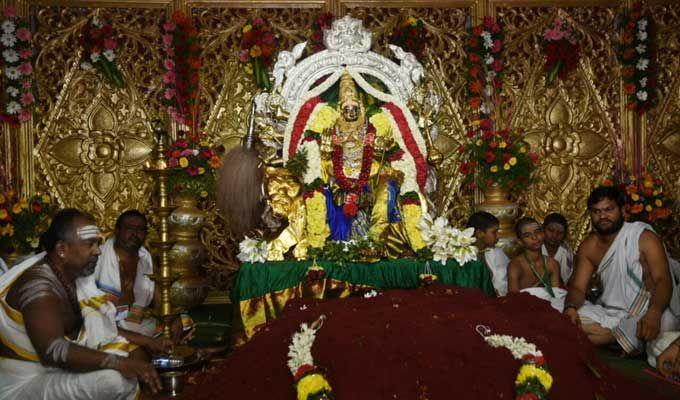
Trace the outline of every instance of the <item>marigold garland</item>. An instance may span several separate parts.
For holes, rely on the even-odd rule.
[[[19,17],[17,9],[13,6],[6,6],[3,11],[4,18],[0,26],[2,30],[0,40],[2,47],[2,65],[3,69],[2,86],[3,90],[2,97],[2,103],[0,111],[0,119],[12,125],[16,125],[30,120],[32,108],[36,105],[36,94],[32,79],[33,74],[34,50],[32,46],[32,34],[28,22],[23,18]]]
[[[643,10],[642,2],[636,2],[631,11],[622,16],[620,23],[624,30],[623,39],[619,47],[619,57],[622,67],[622,75],[624,83],[624,90],[627,96],[626,108],[635,111],[639,114],[643,114],[655,105],[657,100],[657,74],[656,53],[657,49],[656,38],[656,24],[648,10]]]
[[[467,55],[465,62],[467,69],[467,90],[468,104],[473,112],[483,116],[487,116],[494,112],[492,98],[501,92],[504,68],[502,54],[503,40],[504,36],[502,26],[491,17],[485,17],[482,24],[472,27],[468,32],[468,36],[465,48]]]

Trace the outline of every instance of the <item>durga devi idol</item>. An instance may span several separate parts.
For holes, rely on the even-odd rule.
[[[292,52],[280,52],[274,71],[276,82],[273,91],[257,99],[258,128],[243,148],[238,148],[227,154],[220,174],[218,200],[232,227],[244,227],[240,232],[247,233],[259,216],[271,221],[269,214],[288,221],[268,242],[268,260],[281,260],[293,247],[292,256],[304,260],[309,248],[323,248],[328,241],[345,241],[368,238],[384,246],[384,256],[394,258],[414,253],[425,246],[417,227],[422,215],[427,212],[426,185],[428,170],[426,142],[407,104],[414,86],[422,75],[422,68],[412,55],[397,48],[393,50],[402,61],[398,64],[370,50],[371,37],[358,20],[347,16],[334,22],[332,28],[323,33],[327,49],[297,62],[305,43],[298,45]],[[275,114],[285,116],[282,133],[278,132]],[[244,203],[256,198],[262,201],[260,208]]]

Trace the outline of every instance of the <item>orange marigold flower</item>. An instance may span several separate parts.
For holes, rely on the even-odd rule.
[[[474,63],[476,63],[480,62],[481,59],[479,55],[475,53],[471,53],[469,56],[470,61]]]
[[[671,213],[669,208],[661,207],[659,208],[655,208],[650,214],[650,219],[653,220],[665,219],[669,217]]]
[[[610,179],[605,179],[602,184],[603,186],[608,187],[612,187],[614,186],[614,182]]]
[[[640,213],[643,210],[644,206],[640,203],[636,203],[631,209],[631,213],[636,214]]]
[[[480,107],[481,105],[481,98],[479,97],[474,97],[469,100],[469,105],[472,109],[476,109]]]
[[[468,87],[469,87],[470,92],[475,93],[481,93],[482,89],[482,84],[479,80],[475,80],[470,82]]]
[[[213,156],[209,161],[210,166],[215,169],[221,166],[221,158],[217,156]]]
[[[635,71],[633,67],[626,67],[622,68],[622,76],[625,77],[629,77],[633,75]]]

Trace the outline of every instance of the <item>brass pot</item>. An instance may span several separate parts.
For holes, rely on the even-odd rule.
[[[174,243],[169,253],[171,272],[179,276],[178,280],[174,282],[171,288],[171,300],[173,305],[187,309],[202,303],[207,295],[209,287],[202,268],[208,257],[207,252],[199,237],[200,231],[205,222],[205,213],[197,207],[197,200],[195,195],[184,193],[180,193],[175,196],[174,201],[177,206],[168,218],[170,230]]]
[[[496,183],[484,189],[484,201],[476,207],[478,211],[485,211],[491,213],[499,219],[499,241],[498,246],[505,249],[515,247],[517,243],[517,239],[513,229],[515,221],[518,217],[519,209],[517,204],[510,200],[509,193]]]

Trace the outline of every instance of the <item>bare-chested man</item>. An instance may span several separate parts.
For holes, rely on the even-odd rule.
[[[508,292],[511,293],[530,288],[543,287],[549,297],[555,297],[554,288],[560,287],[560,268],[558,263],[554,259],[542,254],[542,247],[544,243],[544,236],[542,227],[535,219],[528,217],[523,217],[518,220],[515,226],[515,232],[523,247],[523,251],[511,261],[508,267]]]
[[[42,241],[46,251],[14,267],[0,278],[0,333],[3,339],[0,348],[0,399],[133,399],[138,393],[137,381],[145,382],[154,392],[160,389],[159,377],[153,367],[143,359],[141,346],[150,351],[166,351],[171,349],[172,343],[165,339],[159,340],[117,329],[113,320],[116,308],[104,300],[104,294],[96,288],[92,275],[99,255],[100,233],[91,216],[74,209],[65,209],[55,216]]]
[[[662,242],[649,225],[640,222],[630,223],[624,222],[623,208],[624,202],[623,197],[617,189],[610,187],[598,187],[590,194],[587,204],[595,231],[582,242],[576,257],[576,263],[565,302],[564,311],[574,323],[581,323],[582,328],[592,342],[598,346],[617,342],[627,354],[644,350],[644,342],[656,339],[661,330],[672,330],[678,322],[667,309],[672,291],[672,285],[667,256]],[[602,293],[595,305],[583,307],[589,282],[594,273],[601,284]]]

